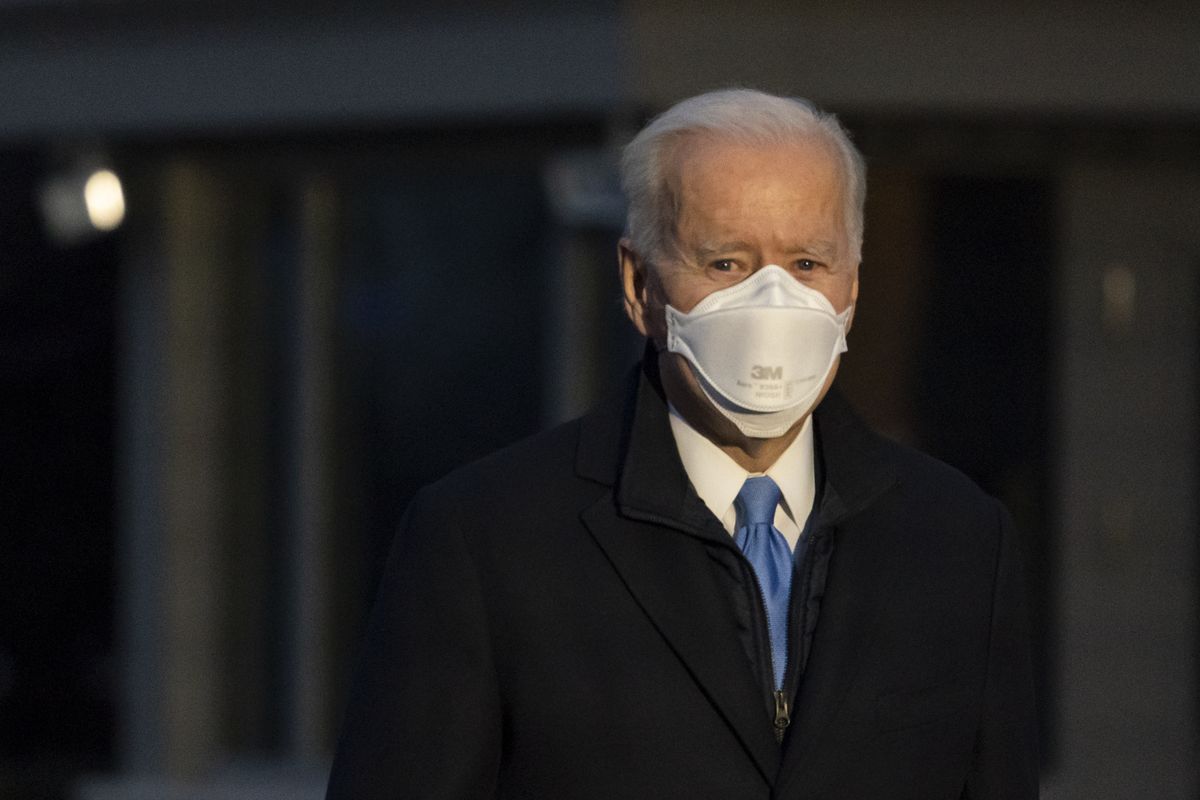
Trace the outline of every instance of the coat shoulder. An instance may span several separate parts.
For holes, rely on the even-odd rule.
[[[453,503],[494,504],[517,496],[522,498],[554,492],[556,488],[577,480],[574,467],[580,432],[580,419],[575,419],[517,441],[474,461],[459,467],[422,490],[432,497]]]
[[[828,478],[850,508],[862,508],[886,498],[884,505],[898,519],[933,520],[942,519],[979,524],[987,517],[995,525],[999,503],[960,470],[926,453],[888,438],[873,430],[841,395],[832,392],[816,413],[818,444]]]
[[[932,496],[944,495],[958,498],[971,503],[990,503],[994,500],[971,478],[959,469],[944,461],[910,446],[885,439],[883,447],[889,458],[896,466],[901,483],[916,490],[927,492]]]
[[[949,532],[972,531],[990,540],[1006,526],[1010,516],[1002,503],[983,489],[971,478],[954,466],[912,447],[884,439],[881,451],[894,467],[897,477],[895,498],[903,510],[899,513],[931,523],[934,528]]]

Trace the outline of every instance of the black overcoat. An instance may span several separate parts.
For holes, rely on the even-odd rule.
[[[738,608],[724,576],[731,540],[692,490],[674,446],[661,389],[653,373],[639,372],[633,385],[588,415],[471,464],[421,491],[409,507],[386,567],[329,782],[329,800],[385,798],[541,798],[561,800],[788,798],[855,800],[875,798],[1022,800],[1038,796],[1031,669],[1015,536],[1004,508],[951,467],[871,433],[834,392],[823,401],[814,416],[821,483],[815,520],[829,544],[823,586],[805,586],[815,609],[790,727],[779,745]]]

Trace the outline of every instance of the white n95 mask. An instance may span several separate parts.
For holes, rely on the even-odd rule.
[[[686,314],[666,304],[667,350],[681,355],[691,363],[703,391],[718,411],[750,438],[771,438],[780,436],[811,410],[838,355],[847,350],[845,332],[852,306],[838,315],[825,295],[801,282],[776,265],[766,265],[736,285],[711,293]]]

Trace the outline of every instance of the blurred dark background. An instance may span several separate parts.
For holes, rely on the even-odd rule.
[[[1036,4],[764,2],[447,3],[433,9],[402,3],[0,0],[0,798],[319,798],[364,620],[392,532],[412,492],[461,463],[584,410],[641,352],[619,306],[614,251],[624,214],[614,171],[618,149],[647,117],[686,95],[733,84],[810,97],[841,116],[868,159],[870,184],[860,307],[839,383],[871,423],[956,465],[1011,507],[1024,534],[1037,645],[1045,798],[1199,798],[1197,722],[1200,718],[1197,418],[1200,414],[1200,15],[1186,2]]]

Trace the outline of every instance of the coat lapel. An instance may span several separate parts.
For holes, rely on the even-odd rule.
[[[739,641],[729,604],[713,578],[713,567],[704,547],[689,537],[659,527],[620,516],[608,497],[584,512],[583,520],[630,592],[713,705],[729,725],[768,783],[773,782],[779,765],[779,750],[763,711],[763,696]]]
[[[715,580],[709,547],[731,547],[728,535],[695,494],[688,481],[670,431],[666,406],[652,373],[641,376],[619,419],[610,411],[584,418],[576,470],[583,476],[614,486],[614,491],[583,512],[582,519],[632,595],[745,748],[768,783],[775,781],[780,753],[764,711],[764,699],[739,638],[731,604]]]

